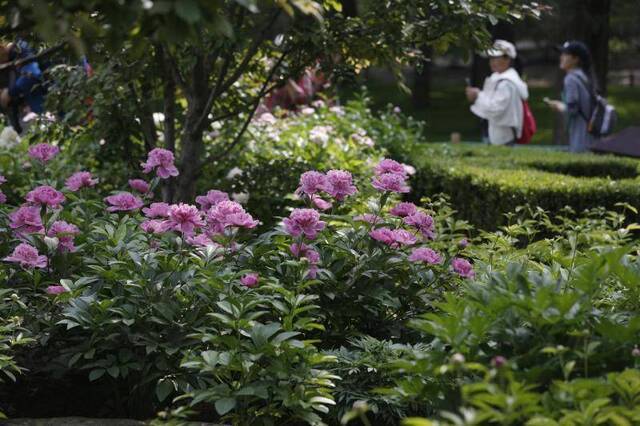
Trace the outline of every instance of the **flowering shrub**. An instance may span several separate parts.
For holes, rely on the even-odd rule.
[[[320,351],[365,331],[389,338],[396,334],[397,323],[429,307],[426,285],[454,278],[449,287],[462,278],[446,266],[450,256],[443,251],[439,263],[420,262],[403,249],[431,241],[401,218],[387,214],[387,203],[396,202],[392,190],[358,189],[348,170],[311,171],[300,177],[299,202],[307,207],[293,209],[275,230],[257,237],[252,234],[258,223],[246,209],[220,190],[210,190],[196,199],[197,205],[154,202],[152,193],[160,181],[173,175],[173,157],[155,149],[141,167],[153,176],[151,182],[133,179],[128,184],[138,193],[117,192],[102,198],[96,181],[88,170],[57,178],[47,172],[64,156],[64,151],[43,165],[42,177],[16,207],[5,205],[7,242],[2,271],[22,302],[19,312],[35,337],[43,333],[52,337],[32,344],[39,360],[19,355],[30,375],[52,374],[65,379],[84,371],[86,382],[126,397],[129,405],[113,401],[124,414],[142,417],[153,415],[158,408],[185,405],[200,409],[209,404],[221,418],[242,424],[259,419],[286,417],[316,424],[334,403],[331,390],[338,377],[326,370],[336,359]],[[379,224],[361,223],[353,218],[368,193],[373,195],[370,213],[381,219]],[[394,234],[394,244],[380,246],[373,236],[385,229]],[[392,164],[402,185],[409,179],[400,164],[386,160],[381,165]],[[357,309],[348,310],[344,301],[353,297],[361,300]],[[379,273],[363,268],[362,259],[378,264]],[[373,314],[380,316],[375,321],[357,324]],[[415,205],[411,213],[428,215]],[[338,302],[344,309],[329,308]],[[182,416],[180,408],[171,415]],[[442,277],[433,274],[436,266]]]
[[[33,179],[29,188],[13,189],[14,173],[0,179],[13,201],[0,205],[0,280],[7,284],[0,291],[0,372],[7,380],[0,390],[7,414],[21,413],[19,405],[28,400],[30,414],[50,415],[49,386],[95,396],[94,405],[82,405],[92,415],[105,406],[105,415],[147,418],[157,415],[174,420],[194,418],[235,424],[330,423],[373,415],[375,424],[397,424],[400,417],[419,415],[464,424],[463,416],[513,424],[540,424],[614,415],[633,424],[637,415],[629,401],[636,391],[620,387],[636,379],[639,298],[637,248],[624,214],[595,209],[578,220],[533,209],[517,209],[498,233],[478,233],[456,217],[445,199],[435,197],[414,205],[399,198],[412,185],[411,168],[386,158],[356,172],[330,167],[303,172],[288,189],[293,208],[264,233],[257,233],[260,217],[219,189],[208,189],[191,202],[171,204],[154,199],[159,182],[172,178],[173,157],[154,150],[142,166],[149,180],[131,180],[131,192],[104,189],[88,170],[56,174],[60,163],[69,164],[65,148],[44,163],[38,158],[31,159]],[[584,408],[608,398],[612,409],[600,407]]]

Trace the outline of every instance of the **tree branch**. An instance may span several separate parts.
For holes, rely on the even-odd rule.
[[[169,66],[173,76],[176,82],[182,89],[186,91],[187,87],[186,81],[181,73],[177,63],[175,59],[171,54],[167,48],[160,46],[161,50],[166,58],[166,62]]]
[[[285,57],[290,51],[283,51],[276,63],[272,68],[269,74],[265,80],[259,92],[256,96],[253,106],[244,123],[241,129],[235,137],[234,139],[223,151],[213,158],[213,162],[219,160],[225,156],[238,144],[253,118],[262,98],[265,94],[271,80],[282,63]]]
[[[277,10],[272,16],[265,27],[261,30],[253,41],[242,61],[228,79],[224,82],[224,78],[229,68],[233,54],[233,49],[229,49],[229,52],[223,63],[217,80],[208,97],[204,110],[197,123],[197,128],[201,128],[204,124],[213,106],[215,99],[231,87],[244,72],[249,62],[253,59],[259,48],[266,38],[267,33],[274,23],[281,11]]]
[[[0,71],[12,68],[21,66],[27,63],[35,61],[52,54],[60,50],[65,46],[66,42],[62,42],[58,44],[49,48],[45,49],[34,55],[25,58],[17,59],[13,61],[5,63],[0,65]]]

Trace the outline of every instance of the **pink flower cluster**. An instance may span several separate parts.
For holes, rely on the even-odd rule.
[[[30,191],[26,196],[26,201],[31,204],[36,205],[47,206],[53,208],[59,208],[61,204],[66,200],[63,194],[50,186],[45,185],[43,186],[39,186]]]
[[[244,209],[239,203],[233,201],[225,200],[213,205],[207,212],[206,220],[209,227],[209,232],[213,235],[223,233],[226,228],[242,228],[251,229],[257,226],[259,222],[248,213]]]
[[[9,223],[10,228],[15,230],[19,235],[43,232],[44,228],[40,214],[40,209],[38,206],[24,205],[9,214],[10,224]]]
[[[407,173],[404,166],[396,161],[391,159],[383,159],[375,168],[375,176],[372,180],[372,186],[377,190],[381,192],[406,193],[410,191],[410,189],[406,183]]]
[[[47,235],[50,237],[54,237],[58,238],[59,242],[59,248],[63,251],[71,252],[75,252],[76,248],[74,245],[74,237],[80,233],[79,229],[74,225],[68,223],[64,221],[55,221],[48,230]]]
[[[475,272],[470,262],[465,259],[456,257],[456,258],[452,259],[451,264],[453,271],[459,275],[464,278],[475,278]]]
[[[435,229],[434,222],[432,217],[420,211],[416,211],[416,212],[403,218],[404,223],[415,228],[425,237],[431,239],[435,239]]]
[[[369,234],[374,240],[381,242],[393,248],[398,248],[402,246],[415,244],[417,241],[416,237],[408,231],[401,229],[397,229],[393,230],[386,227],[382,227],[370,231]]]
[[[147,219],[140,224],[141,228],[148,233],[160,234],[170,231],[177,231],[183,234],[189,244],[200,247],[212,246],[217,245],[210,237],[223,234],[228,228],[243,228],[250,229],[255,227],[259,224],[239,203],[229,200],[228,194],[217,190],[211,190],[206,195],[197,197],[196,201],[202,206],[200,210],[196,206],[182,203],[173,205],[165,203],[154,203],[142,210]],[[196,235],[198,230],[204,232]]]
[[[26,243],[20,243],[14,250],[11,255],[4,258],[3,260],[20,264],[21,267],[25,269],[44,268],[47,266],[47,257],[39,254],[36,248]]]
[[[442,264],[443,260],[442,256],[432,249],[430,248],[421,247],[413,250],[411,254],[408,258],[409,261],[414,262],[421,262],[433,265],[436,264]]]
[[[110,206],[106,209],[110,212],[123,211],[131,211],[140,209],[144,204],[142,200],[138,197],[128,192],[123,192],[118,194],[106,197],[104,200]]]
[[[43,164],[45,164],[55,157],[60,151],[58,147],[48,144],[44,143],[40,143],[30,147],[28,150],[29,157]]]
[[[342,201],[348,196],[354,195],[358,190],[353,184],[353,180],[352,176],[349,172],[341,170],[330,170],[325,174],[315,171],[309,171],[302,174],[300,178],[299,186],[295,193],[299,196],[307,196],[311,200],[313,205],[321,210],[325,210],[331,207],[331,203],[323,200],[319,195],[322,191],[338,201]]]
[[[147,182],[141,179],[130,179],[128,182],[130,187],[134,190],[142,194],[146,194],[149,192],[150,188],[150,184]]]
[[[323,230],[326,224],[320,220],[320,215],[316,210],[310,209],[294,209],[291,213],[289,217],[283,220],[286,232],[293,237],[298,237],[303,236],[311,240],[315,239],[319,231]]]
[[[92,187],[97,184],[97,180],[93,179],[92,174],[86,171],[81,171],[73,174],[65,181],[65,185],[67,189],[73,192],[76,192],[83,188],[88,187]]]
[[[146,162],[142,163],[143,171],[145,174],[150,172],[155,169],[157,176],[163,179],[166,179],[173,176],[178,176],[179,173],[174,164],[174,155],[171,151],[161,148],[155,148],[150,151]]]

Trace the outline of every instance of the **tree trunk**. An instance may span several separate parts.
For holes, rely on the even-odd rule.
[[[209,91],[208,86],[208,76],[205,69],[203,55],[199,53],[196,57],[196,62],[193,66],[191,76],[191,84],[187,95],[188,105],[182,132],[180,148],[181,154],[176,198],[181,201],[192,202],[195,196],[196,182],[200,174],[202,166],[202,158],[204,153],[203,140],[203,124],[200,119],[207,105]]]
[[[196,185],[196,181],[200,174],[202,163],[201,161],[203,153],[203,132],[193,128],[195,123],[200,115],[188,113],[185,122],[185,128],[181,140],[180,174],[178,180],[176,197],[179,201],[188,202],[192,202],[195,197]]]
[[[427,108],[430,104],[430,93],[431,87],[432,67],[431,62],[428,58],[420,64],[420,67],[416,67],[415,72],[414,83],[412,93],[412,98],[413,104],[416,109],[422,109]],[[425,57],[429,58],[432,56],[432,52],[430,48],[426,46],[422,46],[422,51]]]
[[[611,7],[611,0],[589,0],[587,5],[589,16],[589,25],[586,26],[587,33],[585,35],[585,40],[590,47],[593,58],[594,70],[600,92],[606,95],[607,89],[607,79],[609,64],[609,44],[610,26],[609,19]]]
[[[164,121],[163,125],[164,141],[164,148],[175,153],[175,140],[176,142],[175,127],[176,114],[175,99],[176,83],[173,75],[170,70],[171,65],[163,50],[160,47],[157,52],[159,59],[159,65],[162,71],[162,77],[164,82],[163,93],[163,107]],[[163,184],[162,191],[163,201],[168,202],[173,202],[175,195],[175,180],[168,180]]]

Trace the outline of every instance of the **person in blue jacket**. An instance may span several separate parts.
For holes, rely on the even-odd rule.
[[[43,74],[38,61],[30,61],[16,67],[8,86],[0,91],[0,106],[6,110],[17,107],[21,117],[31,112],[38,114],[44,112],[44,104],[45,92]],[[14,43],[0,45],[0,63],[5,63],[29,57],[35,54],[24,40],[19,40]]]

